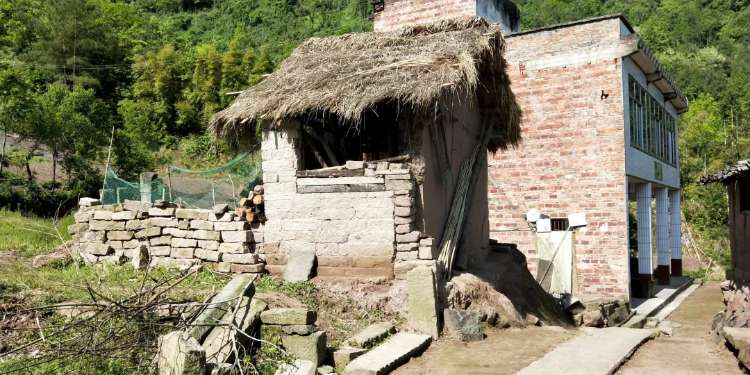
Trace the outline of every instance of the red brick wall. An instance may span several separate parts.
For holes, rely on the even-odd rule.
[[[622,96],[622,62],[618,57],[602,58],[601,50],[611,40],[619,39],[619,20],[605,20],[597,23],[517,36],[508,38],[508,59],[512,88],[523,111],[522,142],[517,148],[491,155],[489,193],[491,236],[501,242],[515,243],[527,256],[532,273],[536,273],[536,252],[533,232],[506,230],[529,229],[524,217],[527,210],[535,208],[552,217],[564,217],[573,212],[585,212],[589,226],[574,233],[574,248],[576,259],[574,290],[577,296],[585,298],[627,298],[629,290],[627,235],[624,120]],[[581,61],[569,64],[560,62],[560,55],[567,55],[562,61]]]
[[[405,26],[419,24],[425,24],[430,23],[444,19],[466,16],[476,16],[476,0],[385,0],[384,5],[384,9],[374,15],[374,30],[386,32],[395,30]]]

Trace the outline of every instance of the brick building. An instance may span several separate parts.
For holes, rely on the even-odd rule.
[[[679,114],[687,110],[686,99],[623,16],[603,17],[529,31],[518,32],[519,17],[517,9],[510,0],[453,0],[449,1],[387,0],[376,4],[375,31],[386,31],[397,27],[430,22],[446,17],[481,16],[499,24],[506,34],[506,56],[512,89],[523,112],[522,137],[519,147],[489,155],[489,226],[492,238],[516,247],[527,255],[532,273],[540,272],[536,264],[544,264],[544,272],[554,265],[565,280],[558,280],[557,289],[585,299],[642,297],[648,294],[655,274],[658,283],[668,283],[671,275],[681,274],[679,157],[677,123]],[[585,215],[586,226],[568,228],[568,215],[574,213]],[[637,249],[637,265],[631,265],[631,248]],[[652,266],[652,252],[657,251],[657,267]],[[636,240],[630,241],[629,231],[637,229]],[[655,200],[655,217],[652,221],[652,204]]]

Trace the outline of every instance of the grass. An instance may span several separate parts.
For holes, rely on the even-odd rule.
[[[0,212],[0,251],[15,251],[24,256],[31,256],[46,253],[58,246],[64,241],[70,239],[70,235],[67,232],[67,226],[74,223],[73,215],[68,215],[56,221],[51,219],[40,218],[31,216],[26,216],[20,213],[2,209]]]

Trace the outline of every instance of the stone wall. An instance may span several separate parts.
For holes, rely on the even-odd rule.
[[[571,212],[585,212],[589,226],[576,231],[574,235],[575,270],[574,295],[585,299],[598,298],[629,299],[629,280],[625,161],[625,140],[622,89],[622,61],[613,49],[620,39],[621,28],[619,18],[508,37],[507,56],[513,91],[523,111],[522,142],[518,147],[490,155],[489,201],[491,237],[503,243],[514,243],[526,254],[531,272],[536,273],[537,256],[533,232],[528,231],[525,213],[532,207],[551,217],[565,218]]]
[[[432,239],[422,234],[416,223],[415,181],[412,173],[404,163],[370,163],[351,161],[334,176],[326,177],[309,177],[297,169],[299,161],[299,124],[289,121],[281,130],[264,130],[262,143],[263,175],[265,191],[265,212],[267,219],[263,230],[265,243],[260,255],[266,262],[268,271],[274,274],[282,274],[289,255],[296,250],[314,249],[317,260],[316,276],[371,278],[400,278],[417,263],[430,263],[434,253]],[[394,268],[394,263],[403,265]]]
[[[258,223],[251,224],[229,211],[227,205],[219,205],[213,210],[179,208],[173,204],[165,202],[157,202],[156,206],[136,201],[129,201],[116,205],[99,205],[89,200],[82,200],[82,204],[75,216],[76,224],[70,226],[69,230],[74,236],[81,258],[87,263],[123,263],[136,256],[141,257],[140,250],[145,247],[151,265],[186,267],[207,262],[218,272],[261,273],[265,270],[262,258],[255,252],[262,247],[262,225]]]

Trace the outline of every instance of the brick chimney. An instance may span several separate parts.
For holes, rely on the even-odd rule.
[[[445,19],[460,17],[482,17],[489,22],[499,24],[504,33],[517,32],[520,28],[520,16],[517,6],[510,0],[373,0],[375,13],[374,18],[374,30],[383,32],[392,31],[407,26],[431,23]]]

